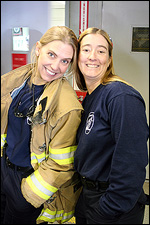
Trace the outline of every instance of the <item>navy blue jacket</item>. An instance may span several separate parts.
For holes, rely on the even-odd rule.
[[[136,203],[142,191],[142,187],[146,176],[146,167],[148,163],[148,156],[147,143],[149,131],[145,111],[145,104],[143,99],[139,92],[130,86],[118,81],[117,82],[113,82],[107,85],[99,85],[91,94],[87,94],[83,102],[84,111],[77,135],[78,146],[75,154],[74,165],[76,170],[83,176],[95,181],[109,181],[110,185],[105,194],[100,199],[100,208],[103,213],[107,215],[115,216],[128,211],[132,209]]]

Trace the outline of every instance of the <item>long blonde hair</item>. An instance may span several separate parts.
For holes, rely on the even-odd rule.
[[[78,41],[76,36],[74,32],[69,28],[65,26],[54,26],[47,30],[46,32],[41,38],[39,42],[40,42],[41,46],[43,46],[53,41],[58,40],[59,40],[72,46],[73,50],[73,57],[71,61],[68,69],[66,73],[68,76],[71,74],[76,72],[77,62],[77,53]],[[35,50],[36,44],[35,44],[32,49],[31,54],[31,64],[33,77],[35,75],[37,70],[38,58],[36,54],[35,55]]]
[[[113,55],[112,53],[113,49],[113,45],[112,41],[110,37],[104,30],[93,27],[91,27],[82,32],[80,36],[79,35],[78,44],[78,48],[77,57],[79,56],[80,48],[80,44],[82,40],[86,35],[93,34],[99,34],[101,35],[107,40],[109,48],[109,57],[111,58],[111,62],[106,72],[101,81],[102,84],[105,85],[111,82],[116,81],[120,81],[131,86],[130,84],[123,79],[117,75],[116,76],[114,72],[113,59]],[[87,91],[87,89],[83,75],[80,70],[78,66],[77,67],[77,72],[75,74],[75,78],[78,88],[83,91]]]

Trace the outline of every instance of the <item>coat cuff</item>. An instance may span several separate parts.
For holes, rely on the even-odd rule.
[[[32,191],[30,187],[26,181],[26,178],[23,178],[22,181],[21,186],[21,190],[23,195],[27,202],[28,202],[34,206],[35,208],[39,208],[46,200],[41,198]]]

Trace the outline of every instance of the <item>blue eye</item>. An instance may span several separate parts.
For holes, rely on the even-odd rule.
[[[49,56],[54,57],[54,54],[50,52],[49,53],[48,52]]]
[[[70,62],[66,60],[62,60],[62,63],[67,64]]]
[[[90,50],[86,49],[83,49],[84,52],[88,52]]]

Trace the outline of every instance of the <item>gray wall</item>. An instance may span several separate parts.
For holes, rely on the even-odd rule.
[[[65,14],[65,18],[66,18],[65,22],[66,26],[70,27],[74,31],[78,38],[79,32],[79,17],[80,1],[66,1]],[[102,9],[103,1],[89,1],[89,15],[88,26],[90,27],[94,26],[95,27],[101,28],[102,24]]]
[[[12,28],[15,27],[29,27],[29,33],[30,37],[29,44],[29,48],[30,48],[29,52],[25,52],[28,54],[28,64],[30,61],[30,52],[32,47],[41,37],[49,28],[49,26],[50,22],[48,21],[49,17],[49,13],[50,2],[48,1],[1,1],[1,74],[3,74],[12,70],[12,61],[11,54],[13,53],[12,48]],[[24,53],[22,52],[15,52],[18,53]]]

